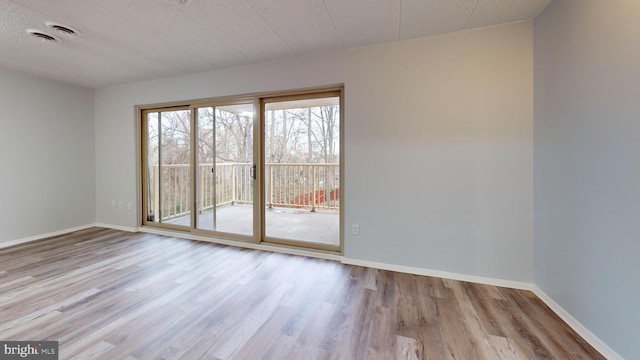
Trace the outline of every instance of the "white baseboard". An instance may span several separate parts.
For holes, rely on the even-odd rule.
[[[535,286],[530,283],[513,281],[469,275],[455,273],[421,268],[398,265],[362,260],[348,258],[344,258],[342,262],[346,264],[368,267],[380,269],[411,274],[435,277],[476,283],[502,287],[512,288],[526,290],[532,290]]]
[[[46,238],[65,234],[90,228],[95,226],[95,224],[88,224],[80,226],[61,230],[44,234],[37,235],[25,238],[13,240],[8,241],[0,242],[0,249],[16,245],[22,244],[39,240]]]
[[[98,223],[94,224],[95,227],[99,227],[113,229],[128,232],[137,232],[139,228],[132,227],[128,227],[124,226],[107,224],[103,223]]]
[[[564,321],[586,341],[605,357],[610,360],[624,360],[623,358],[589,330],[557,303],[541,289],[534,285],[532,291]]]

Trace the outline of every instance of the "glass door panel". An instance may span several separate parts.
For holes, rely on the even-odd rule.
[[[146,166],[146,221],[181,226],[191,226],[191,168],[190,163],[191,155],[190,132],[190,110],[171,110],[173,111],[150,112],[146,113]]]
[[[264,212],[266,241],[322,248],[338,248],[340,244],[340,96],[331,96],[282,101],[269,100],[264,103],[264,175],[265,207]]]
[[[254,232],[253,192],[255,172],[253,157],[253,138],[254,104],[247,104],[201,107],[196,109],[196,200],[197,208],[196,229],[252,236]]]

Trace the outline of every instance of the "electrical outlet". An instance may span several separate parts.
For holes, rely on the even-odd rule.
[[[360,233],[360,229],[359,224],[353,224],[352,227],[352,234],[355,235],[359,235]]]
[[[121,200],[119,200],[118,203],[119,208],[123,208],[124,206],[124,202]]]
[[[111,205],[112,207],[116,207],[116,201],[115,200],[111,200]]]
[[[132,202],[128,202],[127,206],[127,210],[131,210],[132,208]]]

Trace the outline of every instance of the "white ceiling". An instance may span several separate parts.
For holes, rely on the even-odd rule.
[[[428,36],[467,29],[534,18],[552,0],[191,0],[180,6],[174,0],[0,0],[0,64],[32,73],[92,88],[98,88],[114,84],[153,79],[261,62]],[[74,27],[81,32],[80,36],[65,35],[46,26],[46,20]],[[61,42],[43,42],[26,33],[26,29],[34,29],[59,37]]]

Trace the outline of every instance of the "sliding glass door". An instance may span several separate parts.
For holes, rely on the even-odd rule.
[[[214,234],[241,240],[257,241],[256,230],[258,226],[254,220],[258,207],[254,200],[257,190],[255,186],[256,171],[254,156],[254,128],[256,101],[243,102],[221,102],[204,105],[142,111],[143,153],[143,224],[204,234]]]
[[[253,159],[254,119],[253,103],[243,104],[199,107],[195,109],[196,113],[196,202],[197,206],[196,229],[205,230],[250,236],[254,235],[254,183],[256,172]]]
[[[341,130],[340,92],[330,92],[319,94],[271,98],[263,100],[264,136],[264,156],[263,160],[265,204],[263,208],[264,214],[264,241],[297,246],[331,250],[340,249],[340,168],[340,142]]]
[[[191,140],[190,109],[173,109],[171,110],[147,112],[144,117],[146,134],[145,188],[145,217],[147,222],[172,225],[180,227],[189,227],[191,222]]]
[[[179,105],[153,106],[141,109],[141,170],[142,225],[184,231],[200,235],[334,251],[341,251],[342,169],[341,165],[342,111],[342,88],[301,92],[285,96],[281,94],[188,102]]]

